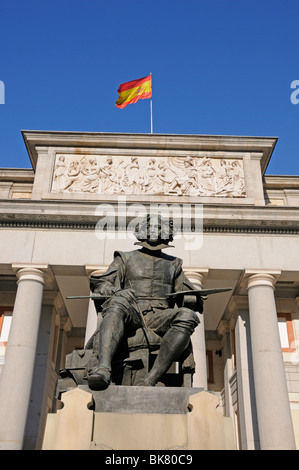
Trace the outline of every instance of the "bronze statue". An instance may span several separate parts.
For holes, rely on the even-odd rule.
[[[138,329],[142,329],[146,340],[148,332],[154,332],[160,339],[159,350],[153,366],[145,378],[136,385],[145,386],[154,386],[177,358],[184,352],[190,343],[190,338],[199,322],[198,316],[195,312],[203,313],[203,301],[201,296],[183,296],[175,297],[170,295],[178,292],[195,290],[195,288],[185,275],[182,269],[182,260],[166,254],[161,250],[168,247],[173,238],[173,226],[171,222],[164,224],[160,216],[147,216],[145,220],[136,228],[135,232],[140,248],[129,252],[115,252],[113,261],[106,272],[100,276],[91,276],[90,283],[91,291],[96,295],[103,296],[104,300],[95,299],[96,309],[101,312],[103,318],[99,329],[98,354],[98,363],[88,373],[87,377],[89,388],[93,390],[102,390],[108,387],[111,381],[112,361],[125,335],[133,336]]]

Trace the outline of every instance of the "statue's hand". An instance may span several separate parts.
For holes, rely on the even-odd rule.
[[[135,295],[135,291],[132,289],[124,289],[122,290],[118,290],[117,292],[117,296],[119,297],[123,297],[127,300],[131,302],[137,300]]]
[[[114,295],[115,293],[118,289],[112,285],[106,284],[101,286],[97,289],[96,289],[95,293],[106,296]]]

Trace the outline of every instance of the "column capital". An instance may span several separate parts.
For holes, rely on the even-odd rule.
[[[281,270],[253,270],[245,270],[243,274],[242,284],[249,289],[256,286],[261,286],[261,285],[270,287],[274,287],[274,285],[277,281],[281,274]]]
[[[40,282],[43,284],[50,278],[52,278],[52,276],[48,265],[41,265],[19,264],[12,264],[12,268],[18,278],[18,282],[25,280],[32,280]]]
[[[207,278],[209,270],[209,268],[184,268],[184,272],[190,281],[194,283],[194,284],[198,284],[202,287],[204,284]]]
[[[248,310],[248,296],[246,295],[235,295],[230,298],[230,299],[229,303],[227,307],[227,311],[230,313],[231,317],[235,317],[237,316],[239,312]]]
[[[230,325],[230,321],[226,320],[221,320],[217,328],[218,333],[223,336],[224,334],[229,333],[230,333],[230,329],[231,329]]]
[[[56,311],[60,318],[66,318],[68,317],[68,313],[66,308],[64,300],[60,292],[56,293],[55,292],[55,296],[53,300],[53,305]]]
[[[60,322],[61,327],[64,331],[66,333],[70,332],[72,328],[72,323],[69,317],[60,317]]]

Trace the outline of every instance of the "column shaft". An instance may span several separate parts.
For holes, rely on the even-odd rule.
[[[33,268],[21,268],[18,273],[18,288],[13,312],[12,323],[7,345],[5,356],[5,362],[0,381],[0,421],[1,425],[0,434],[0,449],[17,450],[22,449],[24,435],[30,396],[34,365],[42,300],[44,278],[41,270]]]
[[[240,430],[240,445],[242,450],[259,450],[259,442],[257,420],[255,400],[252,359],[249,325],[249,312],[241,309],[238,313],[235,329],[236,366],[237,374],[238,411]]]
[[[208,388],[207,381],[207,366],[206,351],[205,334],[204,317],[204,313],[202,314],[198,313],[198,315],[200,322],[192,336],[192,340],[193,352],[196,368],[195,373],[193,379],[193,387],[197,387],[206,389]],[[185,271],[188,278],[197,289],[203,289],[203,282],[204,274],[207,274],[207,270],[203,271],[199,270],[197,271]]]
[[[274,276],[267,274],[254,274],[248,280],[248,292],[253,366],[260,444],[262,450],[273,450],[278,449],[287,450],[296,449],[285,373],[278,327],[273,285],[275,280]]]
[[[91,298],[89,301],[88,307],[86,327],[84,346],[86,346],[87,343],[98,327],[102,319],[101,315],[98,315],[95,307],[94,302]],[[86,271],[88,278],[89,279],[91,275],[95,276],[99,276],[103,274],[106,270],[106,268],[95,269],[95,267],[86,266]],[[92,292],[90,292],[90,295],[92,295]]]

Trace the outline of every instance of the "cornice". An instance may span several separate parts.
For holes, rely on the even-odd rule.
[[[281,190],[290,189],[299,189],[299,175],[265,175],[263,181],[263,185],[265,190],[274,189],[283,189]]]
[[[0,181],[18,182],[27,183],[33,183],[34,181],[34,171],[33,169],[11,168],[0,168]]]
[[[150,149],[157,150],[161,149],[189,151],[193,150],[222,151],[262,152],[261,167],[263,174],[266,169],[278,139],[274,137],[227,136],[180,134],[150,134],[116,133],[86,132],[38,131],[23,130],[22,134],[33,168],[36,168],[37,156],[37,147],[56,147],[105,148],[115,148]]]
[[[63,202],[49,201],[15,200],[8,199],[0,201],[0,226],[4,228],[12,227],[19,228],[35,228],[63,229],[93,230],[101,217],[95,213],[99,203],[71,201]],[[203,232],[237,233],[299,234],[299,207],[271,206],[211,205],[203,205]],[[115,209],[115,223],[118,224],[117,213],[117,204],[110,203]],[[191,228],[197,227],[195,220],[191,218]],[[134,217],[126,216],[126,224]]]

